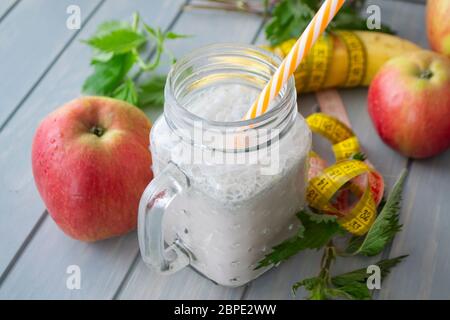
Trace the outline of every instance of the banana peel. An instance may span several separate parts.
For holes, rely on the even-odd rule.
[[[321,36],[304,60],[295,73],[297,92],[307,92],[316,91],[321,89],[363,86],[368,86],[381,66],[390,59],[405,53],[421,50],[419,46],[409,41],[393,35],[378,32],[362,31],[339,31]],[[265,48],[284,58],[295,43],[296,39],[290,39],[277,46]]]

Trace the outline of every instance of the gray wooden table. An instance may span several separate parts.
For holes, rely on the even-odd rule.
[[[265,274],[245,287],[231,289],[215,285],[188,268],[170,277],[157,275],[144,265],[139,254],[136,233],[93,244],[86,244],[72,240],[63,234],[48,215],[35,187],[30,166],[31,141],[38,123],[45,115],[65,102],[79,96],[82,83],[91,71],[89,65],[90,49],[79,42],[92,34],[98,24],[104,20],[129,18],[134,11],[138,11],[152,25],[195,36],[189,40],[174,42],[169,45],[178,57],[194,48],[217,41],[228,42],[260,43],[264,41],[262,18],[258,16],[208,11],[183,11],[184,0],[141,0],[137,1],[111,0],[0,0],[0,144],[0,298],[154,299],[293,299],[290,288],[294,281],[317,273],[319,252],[305,252]],[[411,256],[391,274],[375,297],[381,299],[404,299],[450,298],[450,196],[450,151],[429,160],[413,161],[397,154],[383,144],[374,131],[366,111],[367,88],[339,91],[352,124],[371,160],[391,185],[403,167],[410,169],[401,218],[405,228],[381,257],[391,257],[407,253]],[[401,36],[427,47],[424,25],[424,1],[409,1],[369,0],[381,6],[383,22],[392,26]],[[82,12],[82,26],[80,30],[66,29],[66,8],[72,4],[80,5]],[[81,267],[82,283],[80,291],[66,289],[67,269],[71,264]],[[299,111],[305,115],[311,112],[317,103],[314,94],[299,97]],[[336,264],[336,272],[349,270],[367,263],[367,259],[354,258]],[[302,298],[305,292],[300,292],[296,298]],[[150,117],[155,118],[155,112],[149,112]]]

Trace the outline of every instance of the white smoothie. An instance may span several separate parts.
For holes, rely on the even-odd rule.
[[[221,285],[232,286],[244,285],[268,269],[253,270],[258,262],[276,245],[296,232],[298,224],[295,214],[303,207],[306,181],[307,155],[310,149],[311,134],[303,118],[298,114],[292,126],[279,142],[279,165],[281,169],[276,175],[261,175],[261,165],[257,163],[237,164],[221,164],[208,161],[201,163],[183,163],[178,156],[193,146],[181,140],[169,127],[164,117],[160,117],[153,127],[151,134],[151,145],[154,172],[157,176],[170,160],[177,164],[189,177],[191,187],[173,202],[164,218],[164,227],[167,244],[177,239],[192,252],[191,265],[201,273]],[[241,119],[257,96],[260,90],[240,84],[222,84],[209,87],[183,99],[183,104],[186,109],[203,119],[227,122],[237,121]]]

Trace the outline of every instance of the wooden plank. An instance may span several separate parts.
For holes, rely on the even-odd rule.
[[[26,250],[0,288],[0,299],[111,299],[121,282],[136,254],[136,246],[137,240],[134,232],[126,236],[90,244],[85,244],[71,239],[61,232],[51,218],[47,216],[41,228],[27,247]],[[69,266],[79,266],[81,273],[81,289],[70,290],[66,285],[70,270]]]
[[[130,276],[123,288],[118,298],[122,300],[143,299],[193,299],[197,300],[216,299],[234,300],[238,299],[242,296],[243,288],[228,288],[221,286],[215,284],[189,267],[169,276],[161,275],[151,270],[144,264],[139,255],[137,263]]]
[[[9,12],[7,11],[11,10],[12,6],[16,4],[18,0],[2,0],[0,3],[0,22],[4,19]]]
[[[232,289],[212,284],[209,280],[189,269],[169,277],[161,276],[150,271],[139,256],[137,264],[130,276],[118,298],[123,299],[158,299],[162,298],[171,299],[236,299],[240,298],[244,288]],[[242,42],[247,43],[251,42],[261,23],[261,18],[237,13],[228,13],[196,10],[184,12],[174,27],[175,32],[194,35],[194,37],[186,41],[170,43],[170,49],[179,57],[195,48],[205,45],[218,42]],[[151,113],[153,119],[161,110]]]
[[[447,274],[450,267],[450,252],[448,248],[450,241],[450,218],[449,214],[450,200],[449,196],[450,180],[450,150],[443,154],[427,160],[414,161],[411,167],[404,192],[403,210],[401,220],[404,226],[401,233],[394,241],[390,255],[392,257],[404,254],[410,255],[402,264],[397,271],[389,277],[385,285],[387,289],[382,289],[380,298],[385,299],[450,299],[450,279]]]
[[[8,275],[1,285],[0,294],[3,297],[43,298],[48,297],[66,298],[71,297],[83,298],[88,297],[111,298],[114,293],[110,288],[118,286],[137,252],[137,243],[132,235],[123,239],[117,239],[105,244],[104,254],[114,261],[115,257],[124,255],[128,258],[117,258],[117,263],[122,265],[121,269],[104,257],[100,257],[95,248],[103,248],[101,243],[97,246],[68,240],[55,226],[50,217],[44,220],[40,230],[33,236],[31,242],[21,255],[14,256],[28,236],[45,209],[43,204],[34,186],[30,163],[31,141],[39,121],[47,114],[61,104],[78,96],[84,79],[91,73],[89,62],[91,51],[87,46],[79,43],[78,39],[85,39],[93,33],[98,24],[105,20],[131,18],[131,14],[135,11],[141,12],[145,20],[159,26],[166,28],[177,15],[183,0],[176,0],[160,2],[109,0],[98,12],[83,30],[77,39],[67,49],[47,75],[40,83],[4,130],[0,136],[1,155],[0,162],[7,171],[2,171],[0,183],[3,191],[0,195],[3,213],[0,217],[0,249],[2,253],[0,257],[1,272],[7,269]],[[58,277],[71,264],[82,264],[87,261],[84,273],[93,279],[94,283],[89,291],[79,290],[75,292],[66,289],[65,284]],[[21,280],[33,274],[33,285],[43,290],[29,291],[29,284]],[[127,253],[121,253],[120,249],[125,247]],[[9,263],[17,258],[17,265]]]
[[[66,21],[69,15],[65,11],[69,5],[75,4],[80,7],[82,15],[82,23],[87,18],[100,2],[100,0],[93,1],[85,0],[63,0],[55,2],[39,0],[37,1],[22,1],[17,6],[0,24],[0,38],[2,42],[0,53],[3,63],[0,64],[0,74],[8,76],[8,81],[2,81],[0,88],[0,94],[2,98],[0,112],[0,129],[4,123],[15,109],[19,107],[21,101],[36,84],[40,78],[78,32],[78,30],[69,30],[66,26]]]

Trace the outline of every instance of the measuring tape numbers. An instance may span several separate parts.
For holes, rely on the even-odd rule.
[[[331,142],[334,154],[337,162],[326,168],[326,162],[314,152],[310,152],[310,159],[309,182],[306,196],[309,206],[337,216],[340,225],[345,229],[355,235],[363,235],[368,231],[376,217],[376,207],[381,200],[384,189],[384,184],[382,176],[369,164],[362,161],[348,159],[361,149],[357,138],[349,127],[334,117],[323,113],[314,113],[305,119],[312,131],[321,135]],[[348,203],[348,195],[350,191],[360,197],[352,207]],[[331,203],[334,199],[336,203]]]
[[[344,84],[343,83],[344,87],[354,87],[362,84],[366,72],[367,64],[367,54],[366,49],[363,43],[359,37],[355,33],[348,31],[337,31],[336,34],[344,43],[347,49],[349,60],[348,64],[347,78]]]

